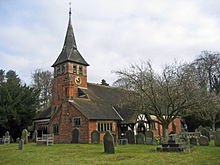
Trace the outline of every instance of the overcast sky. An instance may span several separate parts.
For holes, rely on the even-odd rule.
[[[220,0],[71,0],[72,4],[72,21],[78,49],[84,58],[90,65],[88,68],[88,82],[100,83],[103,78],[110,84],[118,78],[111,71],[121,69],[131,64],[150,59],[154,67],[158,69],[168,63],[172,63],[174,59],[181,62],[193,60],[202,50],[220,51]],[[55,61],[62,49],[68,23],[68,10],[70,0],[0,0],[0,68],[7,71],[11,69],[16,71],[20,78],[27,84],[31,84],[31,74],[34,70],[39,68],[52,71],[51,66]]]

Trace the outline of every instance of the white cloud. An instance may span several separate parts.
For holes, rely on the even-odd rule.
[[[220,26],[218,6],[220,2],[216,1],[208,2],[204,0],[177,0],[119,0],[115,1],[109,0],[86,0],[80,1],[72,0],[72,20],[76,39],[79,50],[83,56],[90,65],[88,69],[88,80],[99,83],[103,78],[112,83],[117,77],[110,71],[119,69],[125,66],[143,59],[150,59],[157,69],[166,63],[171,63],[174,59],[183,61],[187,61],[191,60],[203,50],[209,50],[220,51]],[[0,65],[7,69],[12,66],[26,77],[22,77],[25,82],[30,82],[30,74],[35,68],[51,69],[50,66],[58,56],[62,48],[67,26],[68,18],[68,1],[55,0],[51,1],[40,0],[34,2],[33,8],[34,12],[26,7],[22,14],[18,14],[14,23],[9,21],[14,19],[10,19],[4,24],[0,21]],[[17,63],[11,61],[14,57],[18,58]],[[31,2],[27,1],[30,7]],[[24,5],[27,0],[23,0]],[[18,8],[17,10],[23,10]]]

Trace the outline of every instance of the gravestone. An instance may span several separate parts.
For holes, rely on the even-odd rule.
[[[145,137],[148,138],[154,139],[153,138],[154,136],[152,131],[146,131],[145,133]]]
[[[200,146],[209,146],[209,141],[208,137],[204,136],[202,136],[199,138],[199,142]]]
[[[94,130],[91,134],[91,143],[94,144],[99,144],[100,142],[100,133],[96,130]]]
[[[145,135],[142,133],[138,133],[140,134],[136,135],[136,144],[145,144]]]
[[[32,142],[36,142],[36,141],[38,134],[37,130],[35,130],[32,136]]]
[[[19,142],[19,147],[18,148],[19,150],[23,150],[24,142],[22,138]]]
[[[126,137],[128,140],[128,144],[135,144],[135,139],[134,132],[130,130],[126,132]]]
[[[220,146],[220,128],[218,128],[214,134],[214,140],[215,146]]]
[[[25,128],[22,132],[22,138],[24,142],[24,144],[27,144],[28,142],[28,132]]]
[[[146,144],[148,145],[152,145],[153,141],[153,139],[148,137],[146,137]]]
[[[19,136],[16,140],[16,143],[19,143],[20,139]]]
[[[103,141],[104,139],[104,152],[107,153],[115,153],[113,137],[110,133],[111,132],[107,131],[104,136]]]
[[[10,137],[9,132],[10,131],[6,131],[5,136],[5,137],[9,138]]]
[[[78,129],[74,129],[72,132],[72,139],[71,143],[79,143],[79,135],[80,133]]]
[[[158,145],[158,140],[156,139],[152,139],[152,145]]]
[[[193,137],[191,138],[190,139],[190,145],[194,145],[197,146],[197,139]]]
[[[114,142],[114,145],[117,146],[118,138],[116,134],[112,134]]]

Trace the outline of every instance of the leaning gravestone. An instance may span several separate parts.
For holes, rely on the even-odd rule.
[[[202,136],[199,138],[199,142],[200,146],[209,146],[209,141],[208,137],[204,136]]]
[[[134,132],[130,130],[126,132],[126,137],[128,140],[128,144],[135,144],[135,139]]]
[[[19,150],[23,150],[24,142],[22,138],[19,142],[19,148],[18,146]]]
[[[145,144],[145,135],[142,133],[138,133],[140,134],[136,135],[136,144]]]
[[[100,142],[100,133],[96,130],[94,130],[91,134],[91,143],[94,144],[99,144]]]
[[[38,134],[37,130],[35,130],[32,136],[32,142],[36,142]]]
[[[214,140],[215,146],[220,146],[220,128],[218,128],[214,134]]]
[[[27,144],[28,142],[28,132],[25,128],[22,132],[22,138],[24,142],[24,144]]]
[[[108,130],[105,134],[103,140],[104,138],[104,152],[107,153],[115,153],[114,144],[113,137]]]
[[[197,139],[193,137],[191,138],[190,139],[190,145],[192,145],[197,146]]]

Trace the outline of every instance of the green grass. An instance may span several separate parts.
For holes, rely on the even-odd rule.
[[[171,165],[172,164],[196,165],[201,164],[220,165],[220,147],[215,147],[212,141],[210,146],[197,146],[191,151],[188,150],[182,153],[173,153],[155,152],[156,146],[138,145],[130,145],[116,146],[116,154],[108,154],[104,153],[104,146],[101,144],[55,144],[51,146],[38,146],[34,143],[27,144],[24,146],[24,150],[18,150],[18,144],[10,144],[0,145],[0,165],[10,164],[14,165],[25,164],[37,164],[42,165],[49,164],[54,165],[71,164],[75,164],[79,165],[84,164],[88,165],[105,164],[122,164],[126,165],[130,164],[134,165],[139,164],[155,164],[160,165],[167,164]]]

